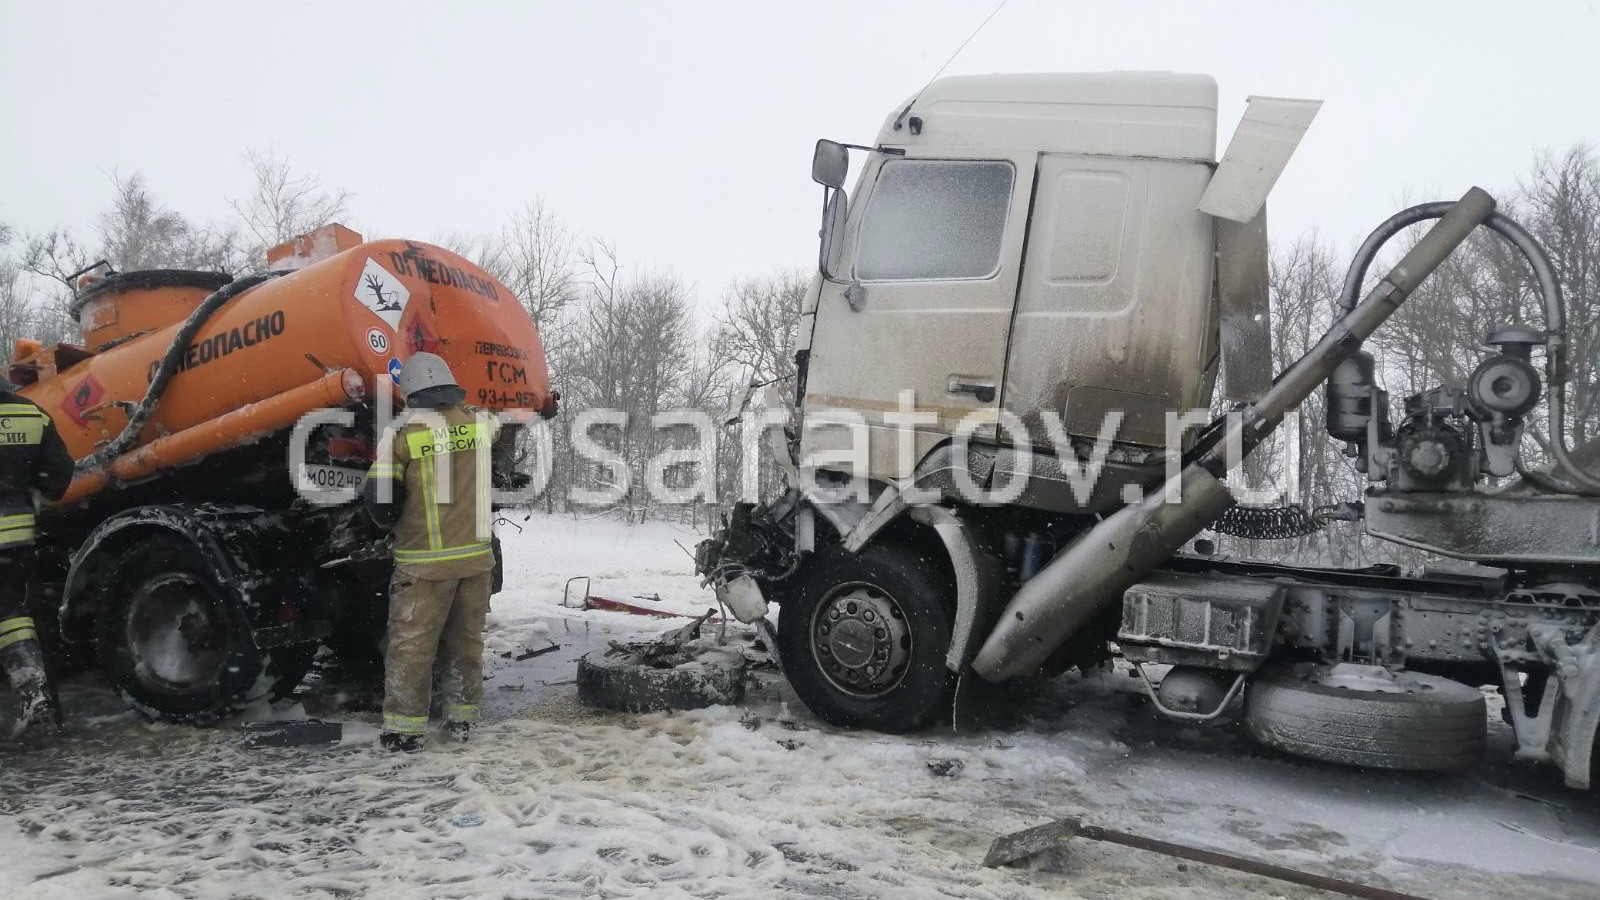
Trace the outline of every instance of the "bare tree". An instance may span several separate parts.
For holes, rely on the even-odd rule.
[[[247,150],[244,155],[252,180],[251,193],[243,199],[229,199],[228,203],[243,224],[249,238],[248,265],[263,266],[267,249],[328,224],[348,214],[349,192],[342,189],[325,189],[319,177],[311,174],[296,174],[286,158],[272,151]]]
[[[56,229],[27,239],[22,252],[20,268],[29,275],[29,307],[32,320],[29,336],[47,344],[79,338],[78,322],[73,314],[74,289],[69,276],[89,265],[93,257],[66,229]]]
[[[809,275],[799,270],[781,270],[768,276],[736,280],[728,289],[718,324],[717,339],[721,350],[733,364],[744,367],[752,378],[762,381],[778,381],[792,384],[796,374],[794,351],[800,323],[803,302],[810,283]],[[790,390],[783,394],[791,399],[794,392]]]
[[[26,332],[32,323],[32,298],[23,281],[25,273],[8,254],[0,258],[0,361],[10,364],[13,345],[17,338],[27,336]],[[0,223],[0,250],[4,249],[11,241],[12,231],[5,223]]]
[[[519,297],[542,332],[558,328],[560,315],[575,301],[579,286],[577,265],[579,258],[575,236],[545,205],[541,198],[535,197],[514,213],[496,236],[487,240],[475,259],[481,266],[495,276]]]
[[[160,268],[183,268],[236,271],[242,268],[243,259],[238,235],[233,229],[193,225],[179,213],[168,208],[152,197],[140,173],[125,177],[112,175],[115,192],[112,205],[98,217],[97,230],[101,243],[101,255],[121,271]]]
[[[805,296],[810,286],[810,274],[798,269],[781,269],[763,277],[737,280],[727,288],[703,365],[709,383],[701,406],[714,416],[722,412],[724,404],[711,402],[713,391],[727,398],[737,387],[750,382],[775,382],[778,388],[770,394],[779,398],[790,418],[795,412],[797,367],[794,355]],[[723,498],[739,496],[746,449],[742,442],[742,429],[736,424],[724,426],[717,465],[719,490]],[[757,468],[759,490],[764,496],[778,485],[780,471],[761,449],[762,458]]]
[[[1572,440],[1578,444],[1600,436],[1600,158],[1589,145],[1577,145],[1560,155],[1544,154],[1536,162],[1531,177],[1522,185],[1519,207],[1527,225],[1548,252],[1563,291],[1568,318],[1571,414],[1569,425]]]
[[[688,404],[697,389],[695,343],[690,286],[679,276],[670,272],[654,272],[623,278],[615,248],[600,240],[580,251],[587,274],[586,294],[574,318],[572,336],[562,370],[572,413],[587,409],[614,409],[626,415],[627,425],[598,428],[592,438],[625,460],[631,483],[622,501],[632,519],[649,516],[652,502],[644,488],[644,469],[657,452],[687,438],[681,435],[660,435],[650,421],[656,413]],[[598,468],[571,473],[580,484],[598,487]]]

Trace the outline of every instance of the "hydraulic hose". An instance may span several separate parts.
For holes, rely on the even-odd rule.
[[[1482,225],[1505,239],[1519,251],[1533,271],[1541,292],[1546,329],[1546,378],[1549,388],[1551,427],[1551,452],[1559,469],[1578,486],[1576,492],[1583,495],[1600,495],[1600,478],[1585,471],[1571,459],[1566,433],[1565,386],[1568,376],[1565,304],[1560,285],[1548,256],[1541,245],[1521,225],[1502,213],[1494,212]],[[1422,221],[1440,218],[1452,207],[1452,201],[1420,204],[1395,214],[1373,231],[1359,248],[1347,273],[1339,299],[1342,310],[1347,312],[1355,306],[1368,269],[1382,247],[1404,228]]]
[[[125,428],[112,440],[94,453],[78,461],[76,468],[78,473],[102,470],[131,448],[152,416],[195,336],[213,314],[230,300],[242,293],[284,273],[270,272],[246,277],[231,282],[208,295],[183,322],[173,339],[173,344],[162,358],[142,400],[129,415]]]

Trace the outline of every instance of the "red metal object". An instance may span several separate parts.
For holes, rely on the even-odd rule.
[[[583,606],[587,609],[597,609],[620,612],[657,618],[697,618],[693,616],[644,607],[624,602],[596,596],[585,596]]]
[[[583,608],[618,612],[655,618],[677,618],[694,619],[715,624],[720,624],[734,620],[710,615],[698,616],[650,608],[611,599],[589,595],[583,598]]]

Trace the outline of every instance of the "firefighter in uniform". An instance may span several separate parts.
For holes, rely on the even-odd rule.
[[[420,750],[430,708],[432,679],[437,661],[444,674],[445,732],[451,740],[465,741],[477,720],[482,693],[483,635],[493,572],[490,449],[499,427],[492,414],[463,405],[465,394],[440,356],[418,352],[402,368],[398,382],[407,402],[407,415],[385,435],[362,492],[368,510],[378,524],[392,528],[395,566],[391,591],[381,745],[390,750]]]
[[[38,499],[58,501],[72,480],[75,463],[48,415],[29,400],[15,393],[16,386],[0,379],[0,667],[4,670],[19,701],[16,733],[57,719],[58,709],[49,682],[34,619],[30,617],[26,601],[28,585],[34,580],[35,515]]]

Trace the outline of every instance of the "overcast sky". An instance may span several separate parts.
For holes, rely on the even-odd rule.
[[[626,265],[675,268],[713,302],[731,278],[814,261],[820,191],[808,180],[811,147],[818,136],[868,143],[888,110],[917,90],[992,8],[992,0],[877,2],[583,2],[181,3],[0,0],[0,111],[0,220],[26,231],[66,225],[86,230],[110,198],[109,172],[144,172],[153,192],[174,208],[201,222],[227,216],[225,197],[245,193],[244,149],[274,149],[298,168],[354,193],[352,225],[375,235],[431,238],[454,232],[494,229],[527,198],[538,195],[575,230],[614,239]],[[1344,247],[1406,201],[1455,196],[1472,183],[1504,188],[1522,178],[1536,152],[1600,138],[1600,13],[1595,2],[1105,2],[1012,0],[949,67],[948,74],[1157,69],[1213,74],[1223,97],[1219,141],[1225,144],[1249,94],[1320,98],[1327,103],[1272,197],[1271,228],[1280,240],[1317,225]]]

